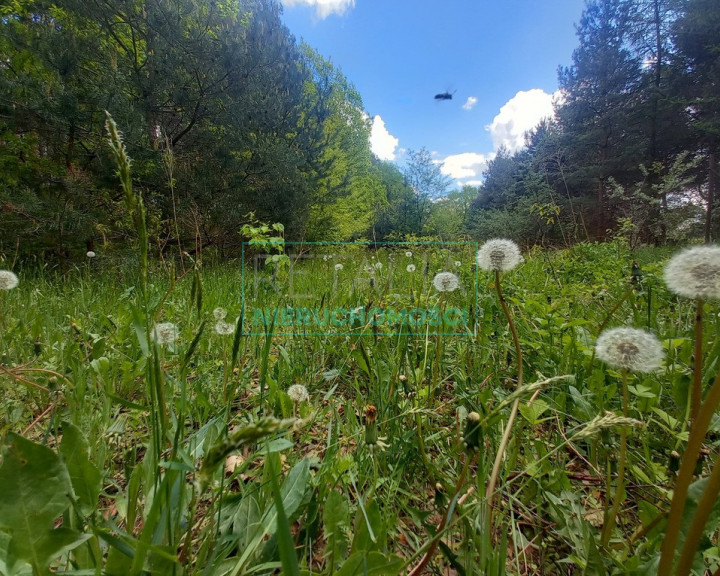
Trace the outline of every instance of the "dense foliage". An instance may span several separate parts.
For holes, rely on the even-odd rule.
[[[62,1],[15,0],[0,10],[0,172],[0,251],[62,264],[101,244],[107,249],[121,246],[128,233],[103,130],[106,109],[117,120],[134,161],[135,186],[146,199],[152,248],[158,252],[207,250],[222,256],[237,253],[243,225],[259,220],[283,223],[289,240],[394,239],[434,235],[444,238],[510,236],[523,243],[566,243],[621,235],[631,242],[662,243],[690,235],[717,237],[717,160],[720,132],[717,96],[720,6],[712,0],[588,0],[577,30],[579,43],[570,66],[559,70],[560,93],[555,116],[528,134],[527,147],[514,154],[502,149],[487,168],[483,185],[454,192],[428,150],[409,151],[403,169],[373,157],[369,145],[369,122],[359,94],[337,68],[308,46],[299,45],[283,25],[277,0],[180,0]]]
[[[211,246],[222,255],[239,248],[241,226],[251,220],[248,214],[283,223],[291,237],[310,239],[349,239],[368,230],[375,210],[383,206],[382,172],[373,165],[368,141],[369,125],[358,93],[333,66],[307,46],[298,46],[280,20],[280,7],[274,0],[242,0],[215,2],[192,0],[115,2],[64,0],[56,3],[20,1],[2,9],[0,50],[6,57],[0,66],[0,169],[4,175],[0,189],[2,251],[8,253],[17,247],[25,254],[53,254],[56,260],[83,253],[97,243],[123,239],[126,233],[103,128],[106,109],[118,121],[134,163],[135,186],[145,196],[153,245],[161,250],[176,246],[188,250]]]
[[[571,242],[621,235],[632,243],[645,242],[659,244],[694,235],[716,240],[720,234],[720,221],[716,216],[719,132],[717,82],[720,66],[720,4],[711,0],[589,0],[577,28],[579,45],[572,55],[572,65],[559,71],[560,95],[555,108],[556,116],[527,135],[527,147],[514,155],[501,151],[491,163],[467,223],[468,230],[483,236],[500,233],[527,242]]]

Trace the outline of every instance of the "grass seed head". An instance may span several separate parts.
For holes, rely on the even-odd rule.
[[[603,415],[598,415],[586,424],[584,428],[573,435],[572,439],[575,441],[591,437],[605,429],[621,426],[631,426],[638,427],[643,423],[635,419],[621,416],[607,410]]]

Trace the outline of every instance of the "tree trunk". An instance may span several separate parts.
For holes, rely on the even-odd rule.
[[[717,179],[717,172],[718,170],[715,153],[711,150],[708,156],[709,171],[708,178],[708,194],[706,220],[705,239],[705,243],[710,243],[717,235],[716,226],[713,222],[713,216],[714,202],[716,197]]]

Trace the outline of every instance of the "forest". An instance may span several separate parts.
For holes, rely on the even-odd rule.
[[[1,9],[0,118],[0,251],[67,265],[98,246],[122,247],[128,232],[104,130],[106,110],[117,121],[133,161],[133,177],[146,202],[153,245],[159,252],[209,250],[220,257],[238,254],[242,226],[259,221],[284,224],[286,239],[294,241],[379,241],[434,237],[445,241],[505,234],[526,245],[563,245],[622,236],[632,243],[660,245],[690,237],[717,238],[717,161],[720,126],[718,96],[720,10],[714,0],[602,0],[588,2],[577,26],[578,43],[570,66],[558,70],[561,97],[553,117],[527,134],[527,146],[514,155],[502,149],[490,163],[481,186],[456,189],[425,149],[409,151],[403,167],[376,159],[369,148],[370,119],[351,80],[309,45],[299,44],[281,21],[281,5],[273,0],[37,1],[15,0]]]

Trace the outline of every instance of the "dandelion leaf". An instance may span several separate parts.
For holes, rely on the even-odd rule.
[[[68,508],[73,490],[69,473],[62,459],[49,448],[32,442],[10,431],[3,452],[3,461],[0,467],[0,486],[4,486],[0,494],[0,525],[8,531],[11,537],[5,552],[6,561],[14,565],[15,559],[25,561],[32,565],[35,573],[45,574],[50,561],[62,552],[71,549],[88,538],[65,528],[53,529],[53,522]]]
[[[89,459],[87,441],[78,428],[68,422],[62,422],[63,435],[60,445],[60,452],[64,458],[67,467],[74,492],[76,496],[81,513],[86,516],[90,515],[95,508],[102,486],[102,474],[98,469]]]
[[[323,515],[323,524],[324,536],[327,542],[326,554],[333,557],[336,562],[345,558],[348,546],[348,541],[346,530],[348,528],[349,508],[348,503],[345,496],[336,490],[331,490],[329,493],[325,503]]]
[[[262,512],[258,498],[257,484],[252,484],[240,501],[234,514],[232,520],[232,530],[234,535],[238,540],[237,544],[239,549],[246,549],[250,543],[253,536],[261,526],[261,518]]]
[[[290,524],[301,514],[304,506],[308,501],[307,495],[310,478],[310,460],[304,459],[291,469],[281,487],[279,496],[285,517]],[[248,511],[253,514],[252,521],[255,528],[252,532],[252,538],[249,534],[244,535],[247,545],[237,563],[238,566],[244,566],[261,544],[266,535],[274,536],[278,528],[278,511],[276,506],[272,505],[266,509],[259,522],[256,521],[256,510]],[[274,538],[267,542],[266,546],[274,547],[275,543]]]
[[[364,505],[364,514],[362,509],[358,509],[355,521],[355,535],[352,545],[352,553],[363,551],[368,552],[377,550],[384,547],[386,538],[386,530],[378,504],[374,500]]]

